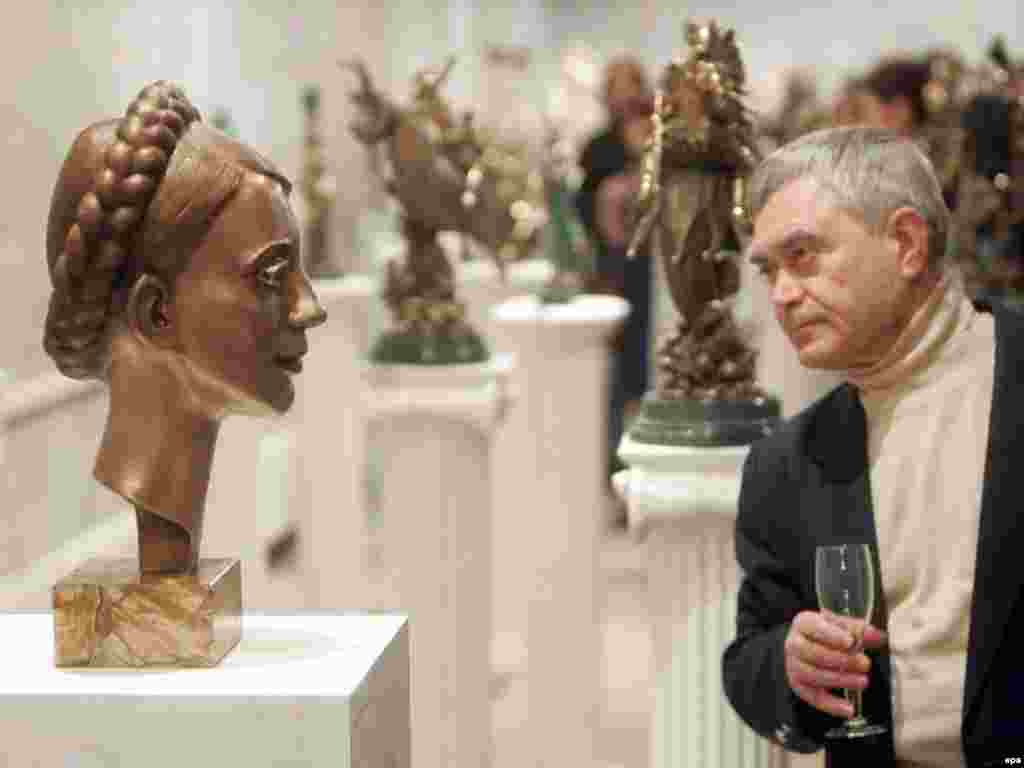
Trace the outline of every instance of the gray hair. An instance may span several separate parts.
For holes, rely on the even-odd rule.
[[[929,160],[915,143],[888,130],[854,126],[819,130],[805,135],[779,148],[766,158],[755,171],[749,184],[749,210],[755,218],[773,194],[797,178],[809,177],[819,184],[832,199],[832,203],[860,219],[869,230],[876,234],[883,232],[890,215],[899,208],[908,207],[920,214],[928,226],[929,265],[944,268],[951,214],[945,203],[941,187]]]

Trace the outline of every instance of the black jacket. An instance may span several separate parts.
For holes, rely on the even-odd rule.
[[[841,721],[805,705],[789,688],[784,670],[783,645],[791,620],[802,610],[817,610],[813,569],[815,546],[845,542],[869,543],[875,555],[878,577],[874,624],[885,629],[884,573],[878,568],[877,541],[870,493],[865,415],[854,387],[845,383],[784,425],[775,434],[752,446],[744,469],[736,528],[736,556],[743,575],[738,596],[737,635],[723,655],[724,689],[734,709],[754,730],[794,751],[811,752],[822,748],[824,732]],[[993,759],[1024,756],[1024,470],[1024,403],[1016,388],[1024,383],[1024,316],[998,306],[994,309],[996,337],[994,387],[981,507],[969,635],[961,738],[969,767],[986,765]],[[870,684],[862,699],[868,718],[892,726],[890,660],[885,650],[874,652]]]

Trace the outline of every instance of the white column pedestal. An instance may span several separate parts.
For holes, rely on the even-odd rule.
[[[299,458],[293,495],[296,504],[303,566],[311,582],[311,604],[320,609],[372,608],[365,575],[364,544],[366,537],[366,515],[364,502],[365,440],[365,373],[371,310],[378,300],[379,284],[375,278],[355,274],[341,277],[314,280],[314,290],[328,314],[328,322],[308,332],[309,352],[304,361],[304,372],[296,379],[298,390],[291,421],[295,426]]]
[[[491,309],[509,295],[509,287],[498,266],[486,255],[467,261],[455,261],[456,291],[456,298],[464,302],[466,309],[466,319],[470,326],[484,338],[491,353],[495,352],[491,318]]]
[[[655,768],[767,768],[784,764],[783,752],[745,725],[726,700],[721,681],[721,654],[735,635],[736,600],[738,574],[733,545],[741,471],[748,447],[696,448],[649,445],[635,442],[625,436],[618,453],[630,468],[615,475],[615,484],[627,502],[630,526],[649,538],[649,591],[655,694],[651,726],[651,765]]]
[[[505,275],[480,246],[470,243],[470,247],[477,253],[476,258],[469,261],[455,261],[457,287],[455,296],[466,303],[468,323],[484,337],[492,354],[511,351],[503,347],[504,341],[495,325],[494,308],[503,302],[514,297],[539,292],[553,276],[554,269],[548,260],[539,258],[522,260],[505,265]],[[447,250],[451,258],[455,258],[456,246],[449,244]]]
[[[409,614],[411,628],[413,761],[416,768],[486,767],[492,763],[492,744],[490,708],[491,577],[490,446],[505,407],[504,382],[510,362],[505,358],[484,364],[439,366],[374,365],[368,369],[368,448],[373,452],[377,473],[373,514],[379,526],[370,538],[379,549],[375,566],[393,584],[397,608]]]
[[[498,637],[525,629],[526,673],[528,696],[527,725],[518,762],[532,767],[591,766],[595,733],[598,728],[601,654],[596,578],[598,551],[605,501],[604,458],[608,365],[607,340],[629,313],[628,303],[614,296],[582,296],[569,303],[544,305],[533,297],[512,298],[494,309],[494,320],[502,341],[518,358],[515,379],[516,407],[501,435],[500,472],[495,472],[495,623],[500,622]]]
[[[249,768],[318,767],[410,766],[408,626],[405,617],[389,615],[244,615],[242,642],[216,667],[207,669],[79,670],[53,667],[53,617],[49,612],[0,615],[0,634],[5,640],[0,660],[0,741],[5,765],[92,768],[156,768],[245,766]]]

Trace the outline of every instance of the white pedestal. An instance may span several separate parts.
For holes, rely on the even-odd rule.
[[[515,380],[516,406],[498,442],[494,492],[495,620],[499,642],[514,648],[504,637],[525,630],[526,674],[528,696],[527,725],[520,763],[531,766],[590,766],[593,761],[594,735],[598,729],[601,655],[596,575],[605,496],[606,395],[609,353],[607,340],[630,312],[627,302],[612,296],[583,296],[569,303],[545,305],[533,297],[512,298],[494,309],[494,319],[500,336],[517,357]]]
[[[413,756],[416,768],[484,767],[491,764],[490,669],[491,613],[491,574],[490,449],[493,432],[502,418],[505,402],[503,391],[509,360],[502,359],[485,364],[438,366],[379,365],[369,367],[368,448],[373,454],[377,476],[370,501],[378,527],[370,537],[377,551],[371,567],[383,572],[395,589],[396,607],[411,616]]]
[[[538,257],[533,257],[511,263],[506,266],[506,279],[512,290],[509,298],[521,295],[530,295],[539,294],[553,278],[555,273],[555,268],[549,259]]]
[[[627,502],[630,526],[647,535],[649,558],[648,585],[654,667],[655,697],[651,728],[651,765],[657,768],[765,768],[782,764],[783,752],[748,728],[737,716],[726,699],[721,682],[721,655],[735,634],[736,601],[738,574],[733,545],[741,471],[748,447],[698,448],[659,446],[637,443],[625,436],[618,453],[630,468],[615,475],[615,484]]]
[[[455,265],[457,287],[455,296],[466,303],[467,319],[471,326],[485,338],[492,354],[511,351],[503,346],[504,341],[495,325],[493,309],[504,301],[520,295],[538,293],[554,275],[554,268],[548,260],[539,258],[525,259],[505,265],[505,275],[480,245],[470,242],[469,247],[476,257],[469,261],[460,261],[461,239],[456,246],[449,239],[446,250]]]
[[[291,420],[295,425],[299,457],[294,492],[300,521],[302,563],[312,582],[310,588],[312,605],[323,610],[340,610],[354,606],[366,609],[372,607],[365,576],[366,511],[364,502],[365,444],[365,373],[372,307],[378,303],[379,281],[366,275],[350,275],[340,278],[315,280],[314,289],[328,314],[327,323],[308,332],[309,352],[304,361],[304,372],[296,379],[298,390]]]
[[[5,764],[22,768],[180,768],[183,764],[197,768],[315,766],[410,766],[408,627],[404,616],[358,615],[243,616],[243,642],[217,667],[209,669],[127,670],[68,670],[53,667],[53,621],[51,613],[0,614],[4,651],[0,658],[0,738]]]
[[[509,285],[496,264],[489,258],[484,255],[469,261],[455,261],[456,291],[456,298],[464,302],[466,309],[466,318],[471,327],[484,337],[491,352],[494,353],[494,340],[491,319],[491,309],[509,295]]]

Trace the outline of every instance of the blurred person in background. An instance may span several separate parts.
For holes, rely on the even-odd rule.
[[[597,285],[592,289],[621,296],[631,304],[631,312],[613,346],[609,398],[607,472],[608,478],[624,467],[617,456],[617,448],[626,427],[627,415],[641,399],[648,387],[648,344],[651,296],[651,262],[649,250],[644,248],[634,259],[626,259],[630,210],[639,188],[639,164],[650,129],[650,115],[653,109],[652,91],[643,64],[634,56],[622,55],[611,60],[605,69],[603,98],[607,113],[607,124],[585,146],[580,159],[583,178],[576,199],[576,207],[595,249],[597,266]],[[624,510],[620,508],[615,523],[625,524]]]
[[[889,129],[903,136],[914,137],[929,115],[924,95],[926,86],[931,78],[929,63],[922,59],[901,56],[887,58],[878,63],[862,81],[864,98],[860,102],[861,111],[860,122],[870,126]]]

